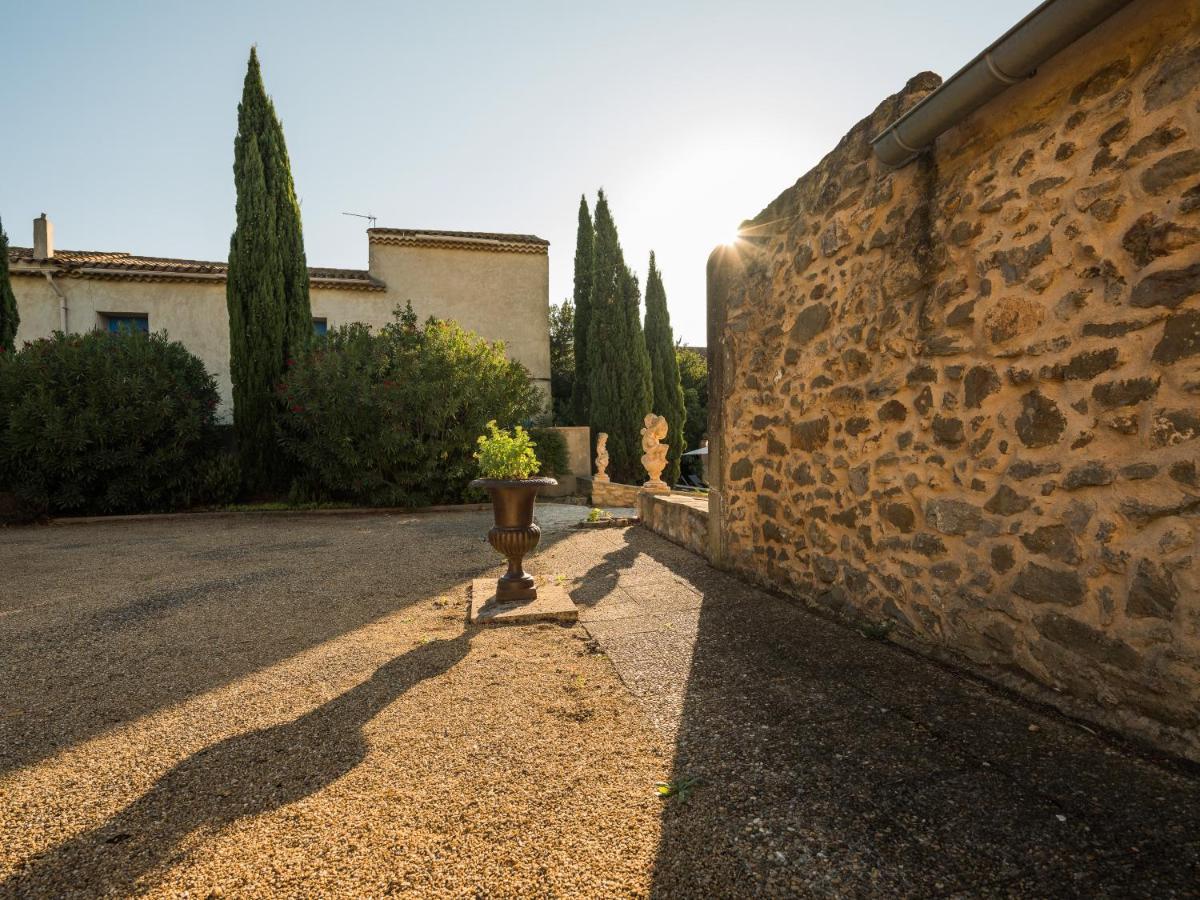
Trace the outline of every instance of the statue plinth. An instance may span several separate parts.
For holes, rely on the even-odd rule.
[[[642,492],[654,494],[671,494],[671,487],[659,479],[652,479],[644,483],[641,487]]]

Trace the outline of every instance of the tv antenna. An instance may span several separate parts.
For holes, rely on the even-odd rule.
[[[362,214],[350,212],[341,213],[345,216],[357,217],[369,220],[369,228],[375,228],[376,226],[377,219],[374,215],[366,214]]]

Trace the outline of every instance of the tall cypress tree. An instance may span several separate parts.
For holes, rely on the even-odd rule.
[[[15,348],[15,340],[20,318],[10,280],[8,256],[8,239],[0,222],[0,351],[11,354]]]
[[[252,47],[238,111],[238,132],[235,141],[234,177],[237,196],[237,225],[231,239],[227,285],[235,427],[246,485],[253,487],[268,487],[275,448],[274,416],[276,412],[274,390],[289,361],[306,349],[311,341],[312,323],[307,269],[299,211],[282,129],[263,84],[256,50]]]
[[[680,460],[685,444],[684,432],[686,421],[686,412],[674,341],[663,283],[652,250],[650,257],[646,292],[645,341],[650,360],[653,390],[652,408],[654,412],[666,418],[669,426],[668,439],[668,465],[663,478],[672,486],[679,480]]]
[[[588,337],[591,314],[590,298],[592,281],[594,230],[585,195],[581,197],[578,215],[577,240],[574,263],[574,352],[575,376],[570,404],[575,425],[588,425],[590,413],[590,385],[588,371]]]
[[[624,261],[617,232],[604,193],[600,190],[595,209],[595,230],[588,338],[588,373],[591,407],[590,423],[594,431],[608,433],[609,473],[614,480],[626,483],[640,483],[646,479],[640,463],[641,450],[640,431],[650,406],[648,360],[638,314],[639,296],[636,280]]]

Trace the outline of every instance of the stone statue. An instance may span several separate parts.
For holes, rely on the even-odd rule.
[[[668,447],[661,442],[668,437],[668,423],[664,417],[649,413],[644,417],[644,426],[641,431],[644,454],[640,459],[650,478],[643,486],[643,489],[654,493],[669,493],[670,489],[661,479],[662,470],[666,467]]]
[[[609,477],[606,473],[606,469],[609,463],[609,457],[606,446],[608,437],[607,433],[599,433],[597,437],[596,454],[596,474],[593,481],[600,482],[609,482]]]

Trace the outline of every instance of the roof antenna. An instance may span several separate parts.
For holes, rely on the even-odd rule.
[[[374,215],[348,212],[343,212],[342,215],[368,219],[370,228],[375,228],[377,219]]]

